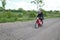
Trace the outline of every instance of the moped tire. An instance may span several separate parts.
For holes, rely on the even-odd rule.
[[[35,23],[35,27],[37,30],[38,26],[38,25],[39,24]]]

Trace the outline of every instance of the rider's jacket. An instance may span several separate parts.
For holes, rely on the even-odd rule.
[[[43,19],[44,19],[43,16],[43,12],[41,12],[41,13],[37,15],[38,18]]]

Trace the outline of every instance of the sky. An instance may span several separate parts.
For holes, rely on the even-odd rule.
[[[37,10],[37,6],[34,4],[30,2],[34,0],[6,0],[7,3],[6,4],[5,8],[8,9],[16,9],[23,8],[25,10]],[[45,10],[60,10],[60,0],[43,0],[44,4],[45,4],[42,8]],[[1,4],[1,0],[0,2],[0,6],[3,6]]]

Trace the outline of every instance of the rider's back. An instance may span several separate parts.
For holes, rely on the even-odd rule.
[[[43,12],[39,12],[41,13],[38,13],[37,17],[43,19]]]

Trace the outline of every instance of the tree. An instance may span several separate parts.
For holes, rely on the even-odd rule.
[[[2,6],[1,8],[0,6],[0,10],[3,10]]]
[[[7,0],[0,0],[2,3],[2,8],[5,9],[6,1]]]
[[[37,9],[40,10],[41,8],[44,4],[43,5],[43,0],[35,0],[30,2],[33,3],[37,5]]]

